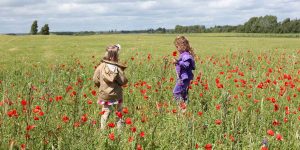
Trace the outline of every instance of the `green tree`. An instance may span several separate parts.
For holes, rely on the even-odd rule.
[[[45,24],[41,29],[40,33],[43,35],[49,35],[49,28],[48,24]]]
[[[38,25],[37,20],[34,20],[31,26],[30,34],[35,35],[37,34],[38,30]]]

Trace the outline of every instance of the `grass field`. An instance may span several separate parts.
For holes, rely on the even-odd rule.
[[[0,36],[0,106],[1,110],[0,127],[0,149],[152,149],[261,149],[263,140],[269,149],[300,149],[300,143],[300,42],[300,38],[296,35],[248,34],[186,34],[199,59],[196,65],[195,78],[191,85],[189,95],[190,101],[187,107],[187,113],[181,114],[172,99],[172,89],[175,84],[176,78],[174,68],[171,64],[172,53],[175,49],[173,42],[176,36],[172,34],[112,34],[110,35],[80,36]],[[91,80],[95,66],[103,55],[106,45],[120,43],[122,47],[120,59],[128,65],[126,72],[129,82],[124,89],[124,100],[123,119],[132,121],[126,123],[121,131],[111,126],[104,131],[99,131],[99,122],[101,115],[100,106],[96,105],[97,98],[93,93],[97,90]],[[114,112],[110,117],[109,123],[114,124],[115,117]],[[217,83],[221,83],[224,87],[216,87]]]

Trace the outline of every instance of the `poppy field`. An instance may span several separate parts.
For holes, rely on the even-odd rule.
[[[197,56],[193,80],[189,89],[189,101],[187,105],[177,105],[172,99],[172,91],[176,81],[175,69],[171,59],[179,57],[173,44],[176,35],[152,34],[130,34],[126,35],[66,36],[0,36],[0,114],[0,149],[109,149],[144,149],[201,149],[205,150],[216,149],[300,149],[300,38],[279,36],[273,37],[260,35],[246,36],[239,34],[194,34],[186,35]],[[124,71],[129,81],[127,85],[123,86],[124,98],[122,111],[111,113],[105,130],[100,130],[101,107],[97,103],[97,89],[92,80],[93,73],[95,68],[104,54],[106,45],[121,43],[120,61],[129,67]],[[116,129],[116,117],[122,118],[124,123],[122,129]],[[179,107],[186,107],[187,111],[182,113]]]

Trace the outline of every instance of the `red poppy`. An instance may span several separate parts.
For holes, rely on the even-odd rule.
[[[283,140],[282,135],[278,133],[276,136],[276,140],[281,141]]]
[[[172,109],[173,114],[174,113],[177,113],[177,110],[176,109]]]
[[[92,95],[96,96],[96,94],[97,94],[95,90],[92,90],[91,94],[92,92]]]
[[[39,113],[39,116],[43,116],[44,114],[43,110],[42,112],[41,110]]]
[[[207,144],[203,147],[207,150],[211,150],[212,148],[212,144],[208,144],[210,143]]]
[[[69,117],[68,117],[64,115],[62,118],[62,121],[66,123],[69,121]]]
[[[56,96],[55,100],[58,101],[62,100],[62,96]]]
[[[216,119],[215,122],[216,125],[219,125],[223,122],[219,119]]]
[[[26,150],[26,145],[25,144],[21,144],[21,150]]]
[[[276,102],[274,105],[274,110],[275,112],[279,110],[279,106]]]
[[[35,116],[34,115],[34,120],[37,120],[35,121],[39,120],[39,118]]]
[[[85,114],[81,116],[81,120],[82,122],[86,122],[88,120],[87,115],[88,114]]]
[[[99,115],[103,115],[106,111],[104,110],[100,112],[99,111]]]
[[[87,104],[91,105],[93,102],[92,100],[87,100]]]
[[[286,124],[288,121],[288,120],[285,116],[284,121]]]
[[[177,51],[173,51],[172,56],[176,57],[177,55]]]
[[[132,132],[136,132],[136,127],[132,127],[131,130]]]
[[[196,142],[195,148],[198,149],[199,147],[199,146]]]
[[[12,116],[17,117],[18,117],[18,113],[17,113],[16,109],[14,109],[9,111],[8,110],[7,115],[10,117],[14,117]]]
[[[126,107],[125,106],[122,110],[123,113],[126,114],[128,113],[128,108]]]
[[[240,106],[238,106],[238,111],[241,112],[242,111],[242,107]]]
[[[115,127],[115,124],[113,123],[108,123],[108,127],[113,128]]]
[[[276,126],[280,125],[280,122],[275,119],[272,124],[274,125],[272,126]]]
[[[132,124],[131,118],[126,118],[125,121],[125,123],[129,125]]]
[[[73,89],[71,85],[68,85],[66,89],[66,92],[68,92]]]
[[[35,125],[28,125],[26,128],[27,131],[29,131],[36,127]]]
[[[145,134],[143,131],[141,132],[140,133],[140,137],[143,138],[144,138]]]
[[[131,136],[128,138],[128,142],[132,142],[134,138]]]
[[[118,118],[122,118],[122,113],[118,111],[116,111],[115,114],[116,114]]]
[[[71,97],[76,96],[77,92],[76,94],[76,91],[72,91],[72,93],[70,95]]]
[[[203,112],[199,111],[198,114],[198,116],[202,116],[203,114]]]
[[[271,136],[274,136],[274,131],[270,129],[268,131],[267,129],[267,134]]]
[[[114,133],[110,133],[108,136],[110,140],[114,141],[115,139]]]
[[[142,146],[139,144],[138,144],[136,149],[138,150],[142,150]]]
[[[21,102],[22,107],[23,106],[26,106],[27,102],[24,98]]]
[[[217,88],[223,88],[224,87],[223,84],[219,83],[217,83]]]

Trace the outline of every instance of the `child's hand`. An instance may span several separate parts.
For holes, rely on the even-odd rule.
[[[173,57],[173,62],[171,63],[176,64],[178,63],[178,60],[174,58]]]

